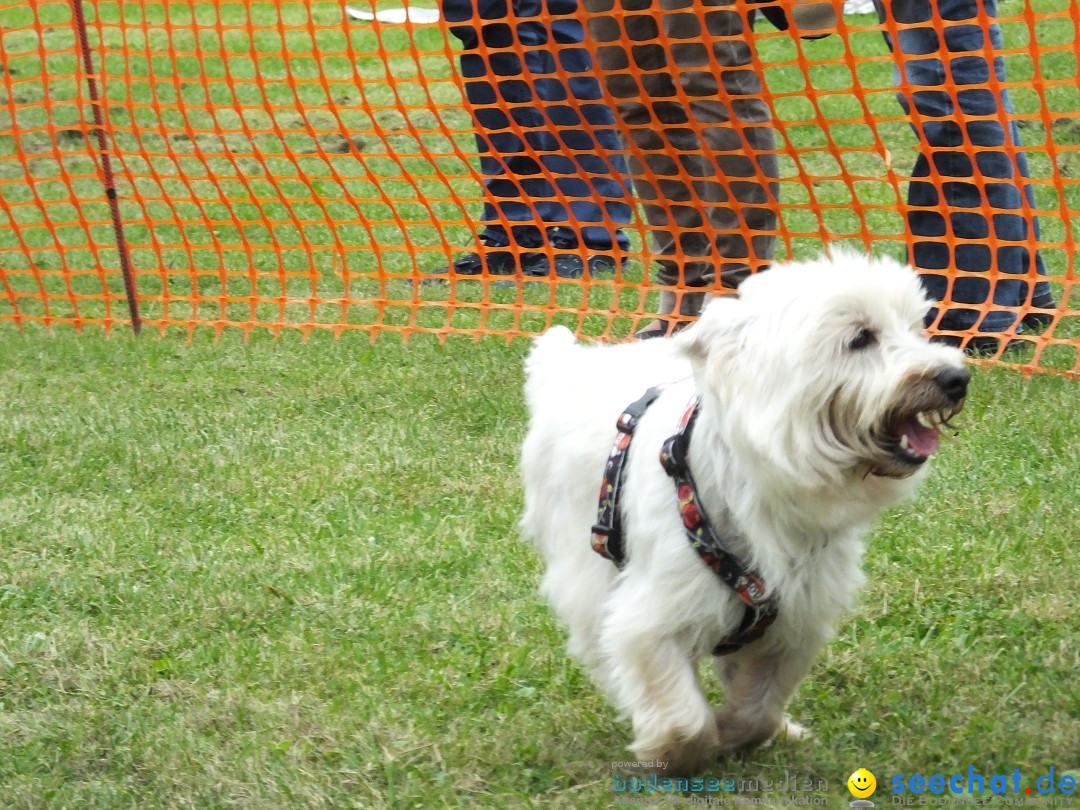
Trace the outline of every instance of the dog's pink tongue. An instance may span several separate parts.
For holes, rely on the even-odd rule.
[[[930,456],[937,451],[939,444],[939,429],[924,426],[917,418],[912,418],[899,425],[899,435],[907,437],[909,450],[921,456]]]

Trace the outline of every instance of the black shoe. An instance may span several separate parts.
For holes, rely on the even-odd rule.
[[[661,318],[652,321],[644,327],[634,333],[633,337],[638,340],[643,340],[666,337],[673,335],[685,328],[689,326],[691,322],[685,321],[671,321]]]
[[[956,348],[962,348],[965,354],[971,357],[988,357],[997,354],[1000,343],[1000,338],[983,334],[968,338],[956,335],[935,335],[930,338],[931,343],[950,346]],[[1012,351],[1023,347],[1026,341],[1019,339],[1010,339],[1005,347],[1004,352]]]
[[[604,275],[609,274],[614,276],[620,265],[624,268],[626,264],[626,259],[624,259],[618,264],[612,255],[600,254],[601,255],[590,256],[588,260],[588,267],[590,276]]]
[[[554,257],[555,276],[559,278],[572,279],[582,278],[584,272],[584,263],[581,256],[573,253],[557,253]],[[549,276],[551,272],[551,263],[546,253],[532,253],[523,255],[522,266],[522,275],[529,277],[536,278]]]
[[[474,276],[483,274],[486,265],[487,272],[491,275],[514,275],[517,271],[516,255],[511,252],[496,249],[501,246],[491,246],[491,250],[480,253],[475,252],[469,253],[456,260],[449,266],[425,273],[428,277],[421,280],[419,284],[424,285],[445,283],[447,277],[452,269],[454,275],[463,276]]]
[[[556,253],[554,257],[555,276],[559,278],[570,279],[583,278],[587,267],[590,276],[607,273],[614,274],[616,267],[615,258],[604,254],[589,256],[586,261],[579,253]],[[547,277],[550,273],[551,264],[546,253],[529,253],[522,256],[522,274],[531,277]]]
[[[525,252],[518,254],[500,248],[505,246],[493,245],[488,250],[466,254],[447,267],[425,273],[426,278],[420,281],[421,285],[444,283],[451,270],[457,276],[475,276],[483,274],[485,266],[489,275],[510,276],[520,274],[527,279],[545,278],[551,275],[551,262],[546,252]],[[614,273],[617,264],[611,256],[602,254],[588,257],[587,264],[580,254],[559,252],[554,255],[555,276],[559,278],[570,279],[582,278],[587,265],[590,274]],[[514,282],[501,280],[495,283],[499,286],[511,286]],[[565,244],[555,244],[553,239],[553,248],[567,248]]]
[[[548,257],[545,253],[536,252],[534,253],[523,253],[521,256],[521,275],[527,279],[534,278],[543,278],[549,276],[551,271],[551,266]],[[562,257],[556,256],[556,263],[557,269],[559,265],[558,260]]]
[[[451,266],[456,275],[481,275],[486,268],[487,272],[492,275],[512,275],[517,271],[517,266],[515,254],[511,252],[491,250],[480,253],[469,253],[454,262]],[[446,273],[446,269],[440,272]]]
[[[547,236],[551,247],[558,251],[576,251],[574,252],[560,252],[555,254],[555,266],[556,276],[562,278],[582,278],[587,270],[590,276],[607,273],[615,274],[616,262],[613,257],[604,253],[589,256],[584,261],[580,253],[576,252],[580,244],[576,233],[563,227],[549,228]],[[594,249],[605,252],[611,248],[591,248],[587,244],[584,251],[587,253]]]
[[[1041,331],[1048,327],[1053,322],[1054,314],[1048,310],[1055,310],[1059,307],[1050,294],[1032,301],[1032,308],[1037,311],[1030,312],[1023,316],[1022,322],[1025,327],[1033,331]]]
[[[460,276],[482,276],[486,264],[488,274],[494,276],[514,276],[519,274],[526,279],[544,278],[550,275],[551,265],[546,253],[532,252],[517,254],[505,251],[494,250],[482,254],[474,252],[467,254],[454,262],[451,266],[426,273],[427,278],[420,281],[421,285],[439,284],[444,283],[452,268],[454,274]],[[556,275],[565,278],[577,278],[581,276],[581,258],[570,255],[558,255],[556,259]],[[517,282],[507,278],[495,281],[494,286],[505,287],[514,286]]]

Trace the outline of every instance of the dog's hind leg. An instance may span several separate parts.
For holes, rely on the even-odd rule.
[[[784,710],[797,685],[807,673],[820,645],[810,645],[803,649],[754,655],[751,647],[734,655],[714,658],[716,667],[725,685],[725,700],[715,717],[723,751],[731,751],[760,745],[783,733],[791,740],[810,736],[805,728],[786,719]]]

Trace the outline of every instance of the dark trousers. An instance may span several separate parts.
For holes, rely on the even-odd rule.
[[[752,67],[745,20],[732,6],[732,0],[703,0],[705,32],[690,0],[584,0],[591,34],[608,91],[632,139],[630,150],[635,193],[641,202],[650,230],[651,251],[660,264],[656,283],[667,286],[713,287],[718,279],[726,286],[736,286],[751,270],[766,267],[774,255],[778,166],[770,110],[761,97],[761,80]],[[626,37],[634,43],[628,50],[621,42],[620,19],[611,14],[617,2],[622,11]],[[681,309],[693,315],[703,296],[694,295],[692,304]]]
[[[978,19],[980,5],[989,19],[996,17],[996,0],[876,0],[880,18],[903,24],[926,24],[900,30],[898,46],[886,37],[897,56],[897,83],[902,71],[912,89],[910,95],[900,92],[897,97],[907,112],[916,112],[914,126],[922,145],[908,193],[908,227],[915,240],[910,261],[917,268],[930,295],[938,301],[950,297],[952,304],[941,319],[940,328],[961,331],[978,325],[979,331],[1003,331],[1015,324],[1016,313],[993,308],[980,320],[980,312],[961,305],[985,303],[992,292],[992,303],[1004,307],[1054,305],[1047,282],[1033,284],[1012,276],[1028,276],[1034,263],[1037,274],[1047,274],[1043,262],[1032,243],[1039,239],[1032,186],[1023,179],[1030,177],[1026,155],[1016,150],[1022,145],[1007,91],[969,85],[1006,80],[1002,57],[986,58],[987,36],[992,52],[1002,49],[1002,35],[997,23],[982,25]],[[959,270],[950,290],[947,276],[932,271]],[[931,177],[931,164],[940,178],[940,186],[921,178]],[[940,20],[944,31],[943,42],[934,27],[934,19]],[[945,87],[955,85],[955,102]],[[988,217],[984,205],[994,210]]]
[[[579,242],[599,250],[628,246],[628,238],[616,227],[631,222],[632,205],[626,156],[611,108],[606,104],[589,51],[579,46],[585,38],[576,0],[513,0],[509,6],[506,0],[443,0],[443,11],[452,32],[464,44],[461,67],[467,99],[474,117],[486,198],[481,220],[488,225],[481,235],[488,244],[539,247],[554,239],[557,247],[573,247]],[[515,51],[501,50],[485,53],[481,48],[503,49],[517,45],[523,50],[524,62]],[[499,219],[513,223],[509,235]],[[473,12],[485,22],[478,27]]]

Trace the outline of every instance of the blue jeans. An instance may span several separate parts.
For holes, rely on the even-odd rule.
[[[564,47],[585,40],[576,0],[511,0],[516,22],[510,27],[507,0],[443,0],[443,11],[452,32],[464,45],[460,68],[478,131],[476,136],[486,196],[482,219],[488,225],[481,236],[490,245],[502,246],[513,242],[523,247],[540,247],[556,236],[556,247],[574,247],[576,242],[599,250],[629,246],[626,235],[611,225],[629,224],[633,215],[627,161],[612,109],[605,102],[588,50]],[[479,52],[481,39],[490,49],[520,45],[526,61],[511,51]],[[493,21],[477,28],[473,22],[474,6],[479,19]],[[508,236],[499,216],[515,224]],[[557,65],[567,74],[566,82],[558,76]],[[525,153],[529,147],[540,159]]]
[[[975,327],[984,332],[1005,331],[1014,325],[1018,315],[1005,309],[991,309],[980,322],[980,311],[955,305],[984,303],[993,289],[993,303],[1002,307],[1053,306],[1049,285],[1038,281],[1030,295],[1027,281],[1000,277],[992,281],[989,275],[996,261],[998,273],[1025,276],[1031,271],[1032,253],[1027,242],[1040,239],[1037,219],[1029,213],[1034,207],[1033,188],[1021,179],[1030,177],[1026,155],[1014,151],[1015,159],[1002,147],[1021,145],[1013,107],[1006,90],[964,86],[990,82],[990,64],[982,52],[987,34],[994,50],[1002,48],[1002,34],[996,22],[984,29],[977,18],[981,3],[988,18],[996,18],[997,0],[875,0],[882,22],[890,15],[900,24],[927,24],[899,31],[899,50],[887,33],[887,44],[906,58],[897,60],[896,83],[903,68],[912,94],[897,94],[904,111],[919,113],[913,125],[922,144],[908,192],[908,227],[915,239],[911,262],[920,272],[927,291],[935,300],[943,300],[948,292],[947,277],[930,271],[954,268],[961,271],[989,274],[985,277],[959,276],[953,282],[950,305],[941,321],[940,329],[962,331]],[[995,55],[992,68],[998,81],[1006,80],[1003,59]],[[950,229],[955,238],[974,241],[955,245],[955,254],[943,239]],[[941,180],[941,194],[934,183],[917,179],[931,176],[931,160]],[[932,21],[937,16],[943,21],[944,43],[940,43]],[[1047,275],[1042,259],[1035,251],[1036,273]],[[956,105],[944,87],[948,82],[957,86]],[[985,201],[995,212],[988,221],[981,208]],[[994,257],[989,242],[992,236],[1000,241]],[[975,154],[975,166],[963,148],[966,144]],[[970,120],[968,116],[995,116],[984,120]],[[938,316],[934,309],[927,323]]]

